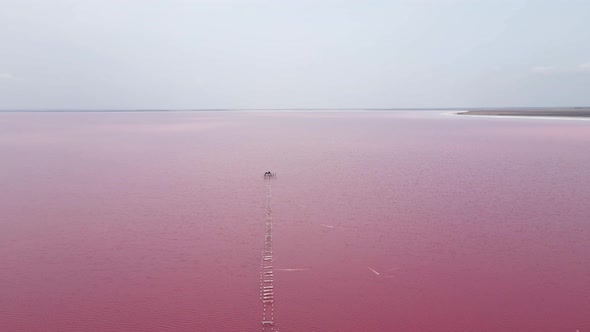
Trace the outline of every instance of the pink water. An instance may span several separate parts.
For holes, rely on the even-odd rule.
[[[261,331],[262,305],[258,297],[260,256],[263,244],[266,190],[262,174],[268,170],[278,173],[273,185],[275,320],[278,331],[590,331],[590,121],[459,117],[430,112],[264,113],[210,112],[138,113],[0,113],[0,331]]]

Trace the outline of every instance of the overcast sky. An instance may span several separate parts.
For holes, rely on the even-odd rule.
[[[310,0],[194,0],[190,1],[106,0],[2,0],[0,14],[0,109],[156,109],[231,108],[307,108],[531,106],[590,106],[590,0]]]

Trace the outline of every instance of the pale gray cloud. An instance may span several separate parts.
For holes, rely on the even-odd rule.
[[[563,75],[586,74],[590,74],[590,62],[586,62],[588,63],[583,63],[576,66],[560,66],[540,65],[532,67],[530,70],[531,73],[539,75],[553,76],[558,75]]]
[[[5,28],[0,29],[0,109],[146,109],[243,108],[296,108],[528,106],[590,105],[588,65],[590,50],[590,1],[586,0],[287,0],[167,0],[163,1],[127,0],[2,0],[0,20]]]
[[[576,70],[577,72],[582,73],[586,73],[590,74],[590,62],[585,63],[581,64],[576,68]]]
[[[540,66],[535,66],[530,69],[530,72],[534,74],[547,75],[556,75],[566,73],[567,71],[565,68],[554,66],[538,65]]]
[[[0,79],[11,80],[17,78],[13,75],[8,73],[0,73]]]

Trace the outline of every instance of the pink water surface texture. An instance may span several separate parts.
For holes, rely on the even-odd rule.
[[[272,182],[274,298],[274,328],[280,332],[473,331],[590,332],[590,121],[472,117],[425,112],[54,112],[0,113],[0,331],[100,331],[261,331],[260,261],[264,243],[267,187],[262,174],[267,171],[277,172]]]

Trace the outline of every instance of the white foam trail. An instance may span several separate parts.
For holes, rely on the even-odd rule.
[[[380,275],[380,273],[370,267],[367,268],[377,275]]]
[[[334,228],[334,226],[322,224],[320,224],[320,226],[327,227],[328,228],[332,228],[330,229]]]
[[[287,268],[285,269],[276,269],[276,271],[294,272],[301,271],[307,271],[311,269],[305,268]]]

